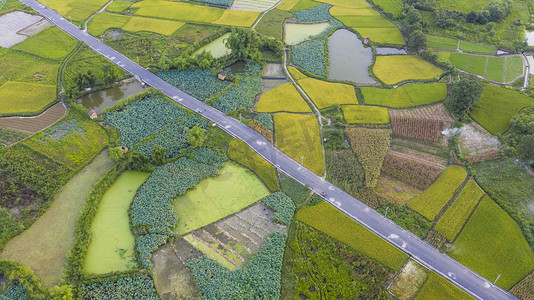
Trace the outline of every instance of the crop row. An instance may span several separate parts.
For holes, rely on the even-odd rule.
[[[435,179],[439,176],[443,169],[436,165],[421,160],[415,159],[398,154],[395,152],[389,152],[386,156],[384,160],[381,172],[423,190],[429,187]]]

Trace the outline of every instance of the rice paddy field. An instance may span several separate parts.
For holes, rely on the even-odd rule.
[[[507,290],[531,272],[534,268],[534,253],[529,246],[516,222],[489,197],[485,197],[475,211],[448,254],[471,269],[492,282],[501,274],[497,285]]]
[[[182,235],[191,231],[202,227],[236,212],[256,202],[270,193],[263,183],[250,171],[233,163],[226,163],[216,177],[211,177],[203,180],[193,189],[189,191],[184,195],[175,199],[173,204],[175,211],[178,216],[178,224],[175,230],[177,234]]]
[[[275,5],[278,1],[279,0],[265,0],[261,1],[249,0],[234,0],[230,9],[232,10],[243,11],[248,11],[261,12],[267,10]]]
[[[288,11],[290,10],[298,4],[300,0],[283,0],[283,1],[279,6],[278,4],[277,9],[284,10],[284,11]]]
[[[458,188],[462,185],[466,178],[467,174],[466,170],[458,166],[449,166],[444,170],[433,184],[417,197],[408,203],[408,207],[419,213],[432,222],[442,209],[453,196]]]
[[[260,16],[260,12],[250,11],[244,11],[224,10],[224,11],[221,17],[212,23],[215,24],[230,26],[251,27],[256,20]]]
[[[55,85],[57,81],[57,74],[60,63],[55,60],[40,58],[34,55],[3,48],[0,47],[0,70],[2,70],[2,75],[0,78],[0,85],[8,81],[13,81],[35,83],[50,85]]]
[[[454,38],[445,37],[430,35],[426,35],[427,37],[427,47],[431,49],[441,49],[456,50],[458,47],[458,39]]]
[[[70,17],[74,21],[81,21],[86,19],[92,14],[104,6],[108,2],[105,0],[94,0],[90,1],[76,0],[39,0],[39,2],[45,4],[49,7],[55,10],[60,14],[66,17],[66,18]]]
[[[505,81],[506,82],[511,82],[523,75],[524,68],[523,63],[521,56],[507,56],[506,59]]]
[[[358,100],[356,97],[354,86],[346,84],[327,82],[311,78],[307,78],[298,81],[299,84],[319,109],[329,107],[335,104],[358,104]]]
[[[454,285],[446,279],[442,277],[434,272],[432,271],[427,280],[415,298],[417,300],[444,300],[453,299],[464,300],[475,299]]]
[[[223,57],[231,53],[230,49],[226,47],[225,43],[228,38],[230,37],[230,33],[227,33],[213,41],[207,45],[202,47],[193,53],[193,55],[197,55],[203,52],[203,51],[210,52],[215,59]]]
[[[376,77],[386,84],[391,85],[408,80],[425,80],[437,78],[442,72],[442,70],[418,57],[410,55],[392,55],[388,56],[377,56],[373,71]]]
[[[402,0],[373,0],[373,3],[379,6],[382,10],[386,12],[390,12],[397,16],[399,16],[404,7],[404,4]]]
[[[28,38],[22,42],[12,47],[14,49],[23,51],[34,54],[41,57],[53,59],[62,59],[73,50],[77,43],[76,40],[57,27],[51,27],[39,33]]]
[[[444,214],[438,221],[433,229],[444,235],[449,241],[453,241],[469,217],[471,213],[482,197],[486,193],[471,179],[465,186]]]
[[[34,83],[9,81],[0,86],[0,116],[20,115],[24,116],[33,115],[37,115],[53,104],[56,100],[56,86]]]
[[[210,23],[217,21],[223,14],[225,10],[217,8],[182,2],[176,2],[160,0],[147,0],[134,3],[131,7],[132,9],[137,8],[134,14],[141,16],[152,17],[166,19],[173,19],[183,21]]]
[[[478,53],[491,54],[495,53],[495,47],[484,45],[472,43],[464,41],[460,41],[459,47],[462,51]]]
[[[278,113],[273,115],[275,128],[275,143],[276,147],[296,161],[303,162],[303,165],[318,175],[324,174],[324,158],[318,121],[315,115],[307,115],[283,113]]]
[[[472,55],[469,62],[467,69],[467,73],[468,72],[484,77],[485,73],[487,57],[486,56]]]
[[[397,108],[406,108],[419,106],[438,102],[444,100],[447,96],[447,85],[442,83],[433,83],[429,84],[407,84],[397,88],[391,89],[385,89],[374,87],[362,87],[361,91],[363,95],[365,104]]]
[[[120,13],[121,12],[125,10],[133,4],[133,2],[127,1],[113,1],[111,4],[106,7],[106,10],[110,12]]]
[[[101,200],[91,226],[91,241],[87,250],[87,254],[85,264],[85,272],[89,274],[102,274],[114,272],[126,271],[137,267],[135,252],[135,239],[130,229],[129,208],[138,188],[143,184],[150,174],[142,172],[129,170],[121,174],[105,193]]]
[[[355,105],[342,105],[341,108],[345,119],[347,123],[352,124],[389,124],[390,120],[389,114],[387,109],[382,107],[367,106]]]
[[[344,243],[350,247],[367,256],[378,261],[396,272],[401,269],[408,256],[387,242],[348,217],[338,210],[326,202],[322,202],[314,206],[303,209],[297,212],[296,219],[305,223],[323,232]]]
[[[130,21],[131,17],[130,16],[120,15],[108,13],[100,13],[92,19],[88,24],[88,32],[94,36],[98,36],[102,34],[107,30],[111,28],[116,28],[120,29],[126,25]]]
[[[132,17],[122,28],[123,30],[132,32],[147,31],[153,32],[168,36],[172,34],[182,27],[185,23],[181,22],[149,18]]]
[[[287,23],[285,26],[285,36],[284,41],[289,45],[295,45],[307,40],[311,37],[320,34],[326,30],[331,26],[331,22],[322,22],[324,23],[307,24]]]
[[[492,134],[498,134],[503,133],[509,129],[511,118],[520,110],[524,107],[534,105],[534,99],[531,98],[514,91],[500,87],[487,84],[485,84],[484,89],[479,102],[475,103],[471,110],[470,116],[478,123]]]
[[[310,107],[291,83],[287,83],[276,87],[262,94],[258,102],[254,108],[254,111],[266,113],[279,112],[308,113],[312,112]]]

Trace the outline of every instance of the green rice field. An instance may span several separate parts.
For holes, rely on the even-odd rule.
[[[208,45],[204,46],[193,53],[193,55],[197,55],[203,52],[203,51],[210,52],[215,59],[228,55],[232,52],[231,51],[230,49],[226,47],[225,42],[230,36],[230,33],[226,33],[220,37],[208,44]]]
[[[479,75],[483,77],[484,77],[485,73],[487,57],[486,56],[472,55],[468,65],[467,71],[471,73]]]
[[[269,192],[263,183],[250,171],[233,163],[226,163],[216,177],[207,178],[201,182],[193,189],[189,191],[184,195],[175,199],[173,205],[178,217],[178,224],[175,230],[177,234],[182,235],[191,231],[202,227],[236,212],[258,201],[269,194]]]
[[[503,82],[503,78],[504,66],[505,59],[502,57],[488,57],[488,59],[485,77],[488,79],[493,80],[497,82]]]
[[[433,83],[429,84],[409,84],[393,89],[385,89],[374,87],[362,87],[361,91],[364,97],[365,104],[397,108],[406,108],[429,104],[441,101],[445,99],[447,95],[447,88],[446,84],[440,83]]]
[[[133,2],[127,1],[113,1],[110,5],[106,7],[106,10],[112,12],[119,13],[123,11],[129,7],[133,4]]]
[[[492,282],[501,274],[497,285],[507,290],[531,272],[534,268],[534,253],[526,241],[517,223],[489,197],[484,197],[453,246],[449,252],[449,255]]]
[[[369,106],[353,105],[342,105],[341,108],[345,119],[347,123],[352,124],[389,124],[390,120],[389,114],[387,109],[382,107]]]
[[[45,109],[49,107],[52,103],[56,101],[56,85],[49,85],[33,83],[9,81],[0,86],[0,116],[19,115],[27,116],[39,114]]]
[[[11,48],[27,52],[46,58],[57,59],[61,59],[73,50],[77,43],[77,41],[69,35],[57,27],[51,27],[33,36],[31,36],[22,42]]]
[[[416,56],[410,55],[391,55],[387,56],[378,56],[374,65],[373,68],[374,75],[379,79],[386,84],[391,85],[408,80],[426,80],[436,78],[442,73],[441,69],[431,64]]]
[[[426,35],[427,37],[427,47],[430,49],[441,49],[456,50],[458,46],[458,39],[445,37],[430,35]]]
[[[534,99],[511,90],[489,84],[485,84],[484,89],[479,102],[475,103],[471,110],[470,116],[492,134],[498,134],[503,133],[509,129],[511,119],[518,111],[524,107],[534,105]]]
[[[103,196],[99,205],[91,226],[91,242],[87,250],[87,254],[85,264],[85,272],[89,274],[103,274],[118,271],[125,271],[137,267],[136,258],[134,251],[135,239],[130,229],[129,208],[138,188],[143,184],[150,174],[142,172],[129,170],[121,174]]]
[[[415,298],[417,300],[447,300],[451,299],[464,300],[474,299],[469,295],[462,290],[457,287],[446,279],[432,271],[427,280]]]
[[[131,17],[123,15],[114,14],[108,13],[100,13],[92,19],[88,24],[88,32],[94,36],[98,36],[102,34],[107,30],[111,28],[116,28],[121,29],[130,21]]]
[[[507,56],[506,59],[505,81],[506,82],[511,82],[523,75],[523,62],[521,56]]]
[[[460,45],[459,46],[462,51],[478,53],[491,54],[495,53],[495,47],[484,45],[477,44],[464,41],[460,41]]]
[[[408,207],[409,207],[422,215],[429,220],[433,221],[442,209],[453,196],[455,192],[465,180],[467,174],[466,170],[458,166],[449,166],[443,171],[433,184],[417,197],[408,203]]]

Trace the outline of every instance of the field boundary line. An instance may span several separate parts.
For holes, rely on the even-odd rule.
[[[262,13],[255,22],[252,26],[251,29],[255,31],[256,31],[255,28],[265,15],[266,14],[274,9],[281,4],[284,0],[281,0],[277,2],[277,3],[267,10],[263,12]]]
[[[489,197],[485,192],[480,198],[475,206],[469,215],[465,222],[462,226],[460,230],[455,237],[451,243],[453,245],[466,226],[468,222],[480,204],[485,197],[487,196]],[[478,187],[478,182],[477,185]]]
[[[433,231],[436,225],[443,215],[457,198],[458,196],[472,177],[468,176],[464,179],[464,181],[455,191],[453,195],[446,204],[440,211],[434,220],[431,229]]]

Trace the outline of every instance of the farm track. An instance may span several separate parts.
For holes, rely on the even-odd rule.
[[[65,105],[61,102],[59,102],[37,116],[31,117],[8,117],[0,118],[0,127],[16,130],[31,134],[41,131],[49,127],[54,124],[60,120],[65,116],[67,111]]]
[[[44,16],[57,26],[74,37],[84,42],[93,50],[111,61],[126,71],[138,76],[147,84],[161,91],[174,101],[196,112],[201,116],[209,120],[231,135],[242,140],[260,155],[281,171],[302,184],[306,185],[317,194],[325,193],[323,197],[328,203],[396,247],[407,253],[424,266],[436,272],[477,299],[516,299],[515,297],[447,255],[440,252],[435,248],[380,214],[363,203],[325,180],[286,155],[276,148],[257,132],[235,119],[202,102],[163,80],[97,39],[81,30],[56,12],[33,0],[18,0]]]

